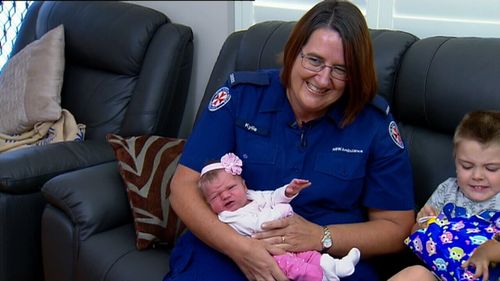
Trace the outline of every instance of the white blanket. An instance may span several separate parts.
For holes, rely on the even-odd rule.
[[[85,124],[77,124],[72,114],[67,109],[62,109],[60,118],[55,121],[37,123],[32,130],[20,134],[12,135],[8,135],[0,133],[0,152],[10,151],[30,146],[39,145],[43,145],[51,143],[66,141],[81,141],[84,139],[85,131]]]

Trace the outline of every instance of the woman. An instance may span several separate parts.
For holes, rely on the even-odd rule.
[[[271,256],[286,251],[297,252],[311,250],[326,252],[334,256],[344,256],[353,247],[359,248],[363,258],[399,251],[404,247],[403,239],[408,235],[414,219],[411,169],[407,154],[393,118],[386,110],[386,106],[376,107],[373,102],[377,88],[370,37],[364,17],[354,5],[346,1],[324,1],[317,4],[298,21],[285,47],[282,70],[264,70],[253,73],[235,73],[215,94],[191,134],[172,182],[170,199],[172,206],[191,231],[180,238],[171,256],[170,272],[164,280],[287,280]],[[262,226],[264,231],[251,238],[241,236],[230,227],[220,222],[217,217],[209,208],[196,186],[202,168],[208,160],[220,158],[226,151],[234,151],[245,163],[243,177],[250,187],[282,186],[293,178],[307,178],[314,184],[295,198],[292,204],[296,214],[291,217],[267,223]],[[368,262],[361,260],[353,275],[342,280],[377,280],[376,274]]]

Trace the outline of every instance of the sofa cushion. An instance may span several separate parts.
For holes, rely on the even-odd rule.
[[[133,242],[134,232],[132,225],[127,224],[93,235],[86,240],[81,242],[78,264],[78,270],[76,276],[73,280],[95,280],[118,281],[157,280],[162,280],[169,270],[169,265],[170,251],[166,251],[162,248],[149,249],[146,251],[141,251],[135,250],[135,246]],[[55,280],[65,280],[63,279],[52,279]]]
[[[140,250],[159,244],[173,245],[176,237],[183,229],[183,225],[169,204],[168,197],[170,193],[170,182],[185,144],[185,140],[158,136],[136,136],[125,138],[115,134],[110,134],[106,136],[113,149],[119,164],[119,172],[125,184],[130,205],[133,215],[136,234],[136,247]]]
[[[0,76],[0,119],[0,132],[6,134],[18,134],[32,129],[37,122],[58,120],[61,114],[60,96],[63,80],[65,62],[64,53],[64,30],[63,25],[59,25],[37,40],[29,44],[7,62]]]

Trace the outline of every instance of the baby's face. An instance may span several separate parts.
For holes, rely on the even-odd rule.
[[[206,183],[202,190],[208,203],[213,211],[218,214],[223,211],[234,211],[246,205],[248,200],[246,195],[247,189],[242,178],[239,176],[234,176],[224,171],[218,173],[216,178],[211,181]]]
[[[458,183],[461,190],[467,198],[476,201],[484,201],[493,197],[500,192],[500,146],[493,144],[485,146],[476,141],[470,140],[463,140],[457,145],[456,152],[455,163]]]

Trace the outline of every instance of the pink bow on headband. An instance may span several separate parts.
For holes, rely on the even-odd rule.
[[[230,173],[233,175],[240,175],[242,171],[242,160],[236,155],[232,153],[228,153],[221,157],[221,163],[224,168],[226,172]]]
[[[242,161],[238,156],[233,153],[228,153],[221,157],[221,158],[220,162],[216,163],[210,164],[204,167],[201,172],[201,176],[206,173],[213,170],[220,169],[224,168],[225,171],[233,175],[240,175],[242,171]]]

